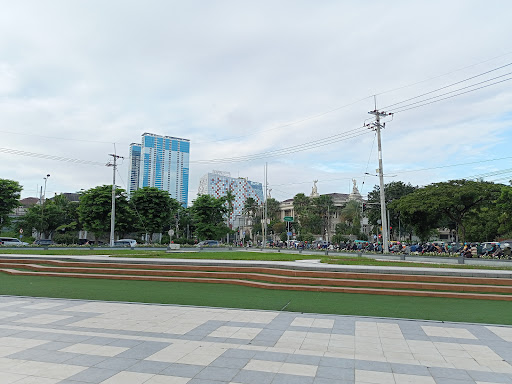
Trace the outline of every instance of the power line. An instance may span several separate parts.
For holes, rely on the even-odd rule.
[[[281,156],[310,150],[358,137],[366,134],[368,132],[362,127],[342,133],[321,139],[316,140],[314,144],[306,143],[271,151],[263,152],[251,155],[237,157],[201,160],[191,161],[191,163],[198,163],[202,164],[207,163],[224,163],[239,162],[252,161],[262,159],[269,157]]]
[[[432,104],[440,101],[445,100],[465,94],[469,93],[498,84],[507,81],[512,80],[512,77],[506,79],[477,88],[463,92],[450,96],[432,101],[427,103],[422,104],[408,108],[403,109],[393,112],[394,114],[417,108]]]
[[[377,96],[406,88],[426,82],[432,80],[446,76],[466,69],[471,68],[484,63],[512,54],[512,51],[510,51],[505,53],[480,62],[456,69],[452,71],[436,76],[432,77],[413,83],[396,88],[377,93],[374,95]]]
[[[508,64],[501,66],[485,72],[479,74],[462,80],[451,84],[422,94],[414,97],[409,98],[400,102],[395,103],[387,106],[382,109],[389,109],[394,106],[405,103],[405,102],[419,98],[439,91],[453,86],[473,79],[484,75],[512,65],[512,63],[508,63]],[[505,76],[506,75],[502,75],[501,77]],[[492,80],[491,78],[490,80],[486,80],[488,81]],[[506,74],[507,75],[511,73]]]
[[[435,96],[428,98],[412,103],[404,105],[400,107],[397,108],[399,109],[406,108],[410,106],[416,105],[431,100],[460,91],[466,89],[474,87],[481,84],[487,83],[487,82],[495,80],[512,74],[512,72],[510,72],[503,75],[480,82],[464,87],[451,91]],[[505,81],[512,79],[512,76],[511,78],[505,79],[501,81],[490,84],[489,85],[493,85]],[[468,92],[464,92],[457,94],[460,95]],[[475,90],[483,88],[484,87],[482,87],[474,89]],[[398,113],[400,111],[398,111],[394,113]],[[444,100],[445,99],[440,99],[440,100]]]
[[[509,157],[506,157],[491,159],[480,160],[471,162],[460,163],[434,167],[424,168],[408,170],[403,170],[393,171],[390,173],[397,174],[413,172],[417,172],[431,170],[446,168],[460,166],[465,165],[478,164],[486,162],[490,162],[502,160],[512,159],[512,156],[507,156]]]
[[[93,161],[77,159],[58,156],[37,153],[18,150],[7,148],[0,148],[0,152],[7,153],[12,155],[33,157],[42,159],[58,161],[84,165],[105,166],[105,163],[102,163]]]

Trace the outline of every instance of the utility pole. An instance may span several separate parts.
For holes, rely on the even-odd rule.
[[[265,163],[265,170],[264,174],[265,186],[265,190],[264,211],[264,215],[263,236],[263,247],[266,248],[267,230],[267,210],[268,190],[268,182],[267,178],[268,170],[268,163]]]
[[[41,200],[40,198],[41,206],[41,230],[39,233],[39,239],[42,239],[43,227],[44,219],[43,221],[44,215],[44,207],[45,201],[46,187],[47,181],[50,176],[50,174],[46,174],[48,175],[42,179],[44,179],[44,195],[43,192],[43,188],[41,185]]]
[[[111,248],[112,247],[114,246],[115,230],[115,205],[116,187],[115,180],[117,165],[117,159],[122,158],[120,159],[124,159],[124,157],[116,155],[117,154],[110,154],[108,155],[113,157],[113,161],[111,164],[110,162],[105,165],[108,166],[112,166],[113,168],[113,174],[112,193],[112,197],[111,220],[110,243]]]
[[[369,129],[375,130],[377,134],[378,146],[378,153],[379,169],[378,169],[380,184],[380,195],[381,217],[382,228],[383,248],[383,253],[389,252],[388,243],[388,237],[389,229],[387,217],[387,213],[385,199],[384,183],[383,174],[382,150],[381,141],[381,129],[385,128],[385,123],[381,125],[380,118],[383,117],[392,115],[391,113],[387,113],[382,111],[378,111],[375,105],[375,110],[367,112],[375,116],[375,122],[367,125],[371,128]]]

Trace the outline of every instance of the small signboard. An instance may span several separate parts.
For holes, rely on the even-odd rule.
[[[285,216],[283,220],[287,222],[292,222],[294,221],[293,217],[289,216]]]
[[[292,232],[287,232],[287,236],[292,236]]]

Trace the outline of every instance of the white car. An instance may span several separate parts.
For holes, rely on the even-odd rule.
[[[132,239],[121,239],[114,242],[114,246],[119,247],[130,247],[132,248],[136,246],[137,244],[136,240]]]
[[[28,243],[24,242],[16,238],[4,237],[0,237],[0,242],[5,246],[25,246],[29,245]]]

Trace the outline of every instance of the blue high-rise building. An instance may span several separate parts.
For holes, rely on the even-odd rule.
[[[179,201],[186,208],[188,201],[189,167],[190,140],[186,139],[157,135],[150,133],[143,133],[141,144],[130,144],[130,161],[128,194],[130,194],[137,189],[149,186],[168,191],[171,197]]]

